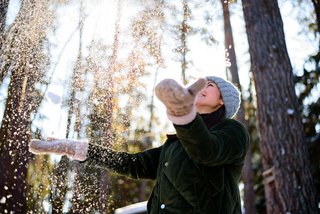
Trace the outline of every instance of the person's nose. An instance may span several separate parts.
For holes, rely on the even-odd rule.
[[[201,91],[202,93],[206,93],[208,86],[207,84]]]

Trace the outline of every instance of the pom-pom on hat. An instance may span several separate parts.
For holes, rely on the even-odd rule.
[[[235,86],[235,85],[228,81],[216,76],[210,76],[206,77],[207,82],[208,81],[213,81],[218,87],[221,94],[222,98],[223,99],[226,112],[226,117],[229,118],[233,118],[236,114],[240,106],[241,99],[240,96],[240,92]]]

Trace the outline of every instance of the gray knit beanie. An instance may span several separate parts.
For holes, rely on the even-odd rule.
[[[230,82],[219,77],[213,76],[210,76],[206,77],[207,82],[208,81],[213,81],[218,87],[225,105],[226,115],[227,118],[233,118],[237,112],[240,106],[241,99],[240,96],[240,91]]]

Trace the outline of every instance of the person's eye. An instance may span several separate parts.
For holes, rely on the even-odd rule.
[[[210,87],[214,87],[214,84],[212,83],[208,83],[208,85],[206,86]]]

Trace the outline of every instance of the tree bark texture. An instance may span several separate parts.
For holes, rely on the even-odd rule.
[[[15,213],[25,213],[27,209],[26,179],[28,163],[31,156],[28,150],[28,143],[30,135],[30,119],[31,113],[36,109],[34,98],[37,94],[35,87],[38,77],[34,76],[38,74],[38,72],[29,68],[32,62],[37,68],[35,56],[32,55],[25,58],[21,56],[17,62],[13,65],[8,92],[5,109],[0,131],[0,164],[0,170],[2,177],[0,181],[0,194],[1,199],[5,198],[5,204],[1,205],[0,212],[7,210],[8,214],[11,211]],[[31,49],[31,51],[37,52],[40,49]]]
[[[13,71],[9,88],[6,106],[0,132],[1,149],[0,152],[1,156],[0,159],[1,163],[0,168],[1,175],[0,184],[0,197],[1,199],[5,198],[5,203],[1,205],[0,212],[3,213],[13,211],[19,213],[26,213],[26,207],[25,180],[27,173],[27,164],[30,157],[27,151],[28,151],[27,146],[29,130],[29,116],[24,107],[18,104],[25,98],[21,96],[23,82],[26,77],[25,75],[19,76],[16,71]]]
[[[2,41],[5,30],[5,27],[7,14],[9,2],[9,0],[0,0],[0,37],[1,35],[0,42],[0,46],[2,43]]]
[[[320,159],[319,154],[320,146],[320,142],[319,140],[309,146],[310,156],[310,158],[312,166],[312,173],[315,178],[316,189],[317,191],[316,197],[319,205],[320,205]],[[313,3],[316,16],[317,29],[318,35],[318,40],[320,36],[320,1],[318,0],[312,0],[312,4]],[[316,70],[319,70],[320,68],[319,61],[317,64],[317,59],[319,59],[320,57],[320,39],[319,41],[318,48],[318,52],[315,62],[316,60]]]
[[[295,94],[292,69],[286,47],[283,29],[283,24],[278,5],[277,0],[242,0],[244,16],[245,20],[250,52],[252,70],[254,78],[256,92],[260,138],[260,144],[264,174],[264,183],[266,195],[267,209],[267,213],[318,213],[316,204],[313,179],[310,172],[310,163],[308,159],[308,153],[304,142],[302,122],[298,109],[298,102]]]
[[[44,35],[43,32],[48,20],[47,18],[48,14],[47,8],[48,2],[47,1],[23,1],[18,16],[5,41],[7,47],[5,53],[10,55],[8,63],[10,70],[6,71],[10,76],[10,83],[8,87],[8,95],[6,101],[5,109],[0,131],[0,171],[1,175],[0,184],[0,200],[5,200],[5,204],[0,204],[0,213],[26,213],[28,196],[26,192],[26,183],[28,162],[30,158],[30,154],[28,151],[28,142],[30,135],[30,117],[37,107],[38,101],[40,98],[39,93],[35,88],[35,83],[39,81],[43,76],[46,58],[42,51]],[[18,28],[19,34],[16,33]]]

